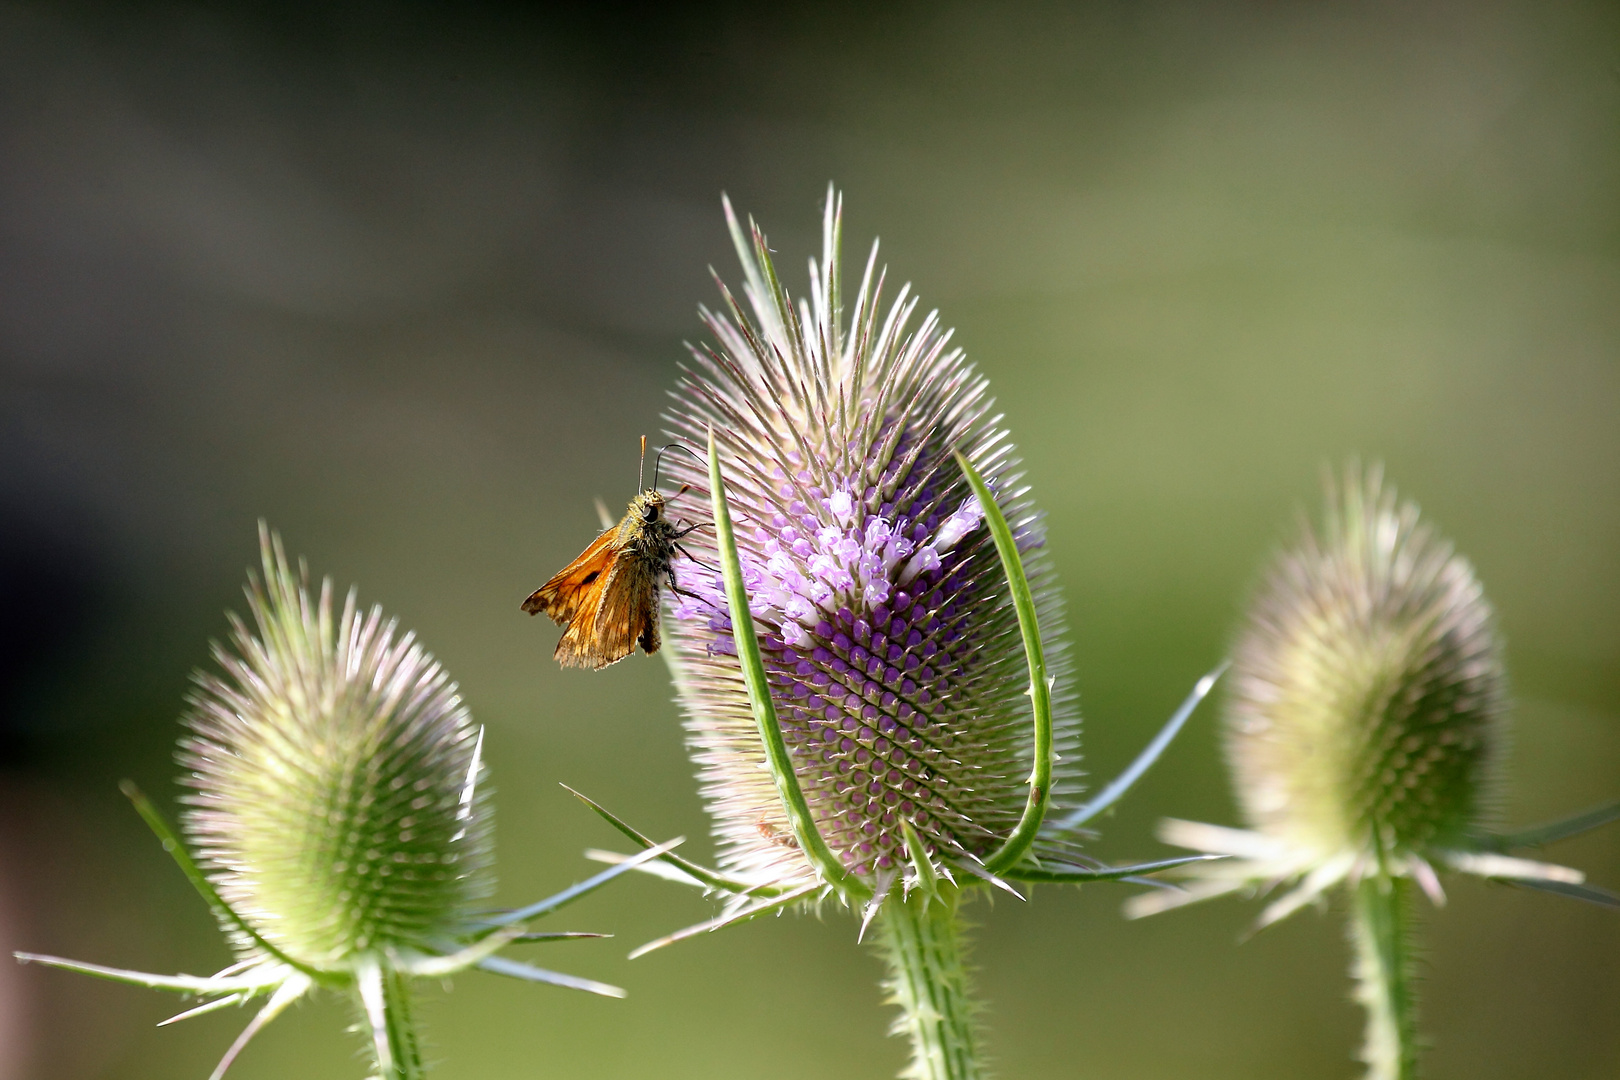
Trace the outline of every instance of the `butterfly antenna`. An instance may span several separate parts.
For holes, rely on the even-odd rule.
[[[679,443],[670,443],[660,448],[655,458],[655,475],[654,488],[657,488],[661,471],[661,461],[664,453],[670,450],[679,450],[689,455],[701,465],[705,463],[703,458],[689,448]],[[682,489],[673,498],[690,489],[690,485],[683,485]]]
[[[638,483],[637,488],[638,492],[644,490],[642,484],[644,477],[644,470],[646,443],[646,436],[642,435],[640,440],[641,444],[641,449],[640,458],[638,466]],[[656,468],[655,470],[655,487],[656,485]]]

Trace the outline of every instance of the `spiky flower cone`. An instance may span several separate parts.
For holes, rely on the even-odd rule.
[[[278,540],[261,527],[263,580],[249,578],[250,625],[233,615],[231,647],[215,646],[222,674],[201,674],[185,720],[192,733],[181,744],[180,761],[189,769],[183,846],[150,803],[128,787],[137,807],[214,910],[238,961],[211,977],[152,975],[32,954],[18,958],[207,999],[181,1018],[265,996],[269,998],[212,1074],[217,1080],[256,1033],[295,1000],[317,986],[351,994],[363,1015],[377,1080],[415,1080],[423,1074],[421,1049],[411,1017],[410,979],[442,978],[470,967],[620,997],[618,988],[539,969],[495,954],[519,938],[599,935],[526,935],[524,924],[673,846],[664,845],[550,899],[514,912],[477,911],[493,886],[489,793],[482,779],[482,736],[440,665],[376,607],[362,615],[352,591],[335,618],[330,580],[323,582],[317,599],[291,570]]]
[[[1019,895],[1008,881],[1066,883],[1131,880],[1207,856],[1107,867],[1080,853],[1074,831],[1112,806],[1161,754],[1219,674],[1207,675],[1130,768],[1078,806],[1078,722],[1061,641],[1061,618],[1041,526],[986,388],[932,312],[919,321],[907,285],[885,312],[875,244],[852,303],[846,310],[839,253],[842,203],[829,188],[821,258],[811,260],[809,301],[792,302],[779,280],[764,235],[724,207],[744,273],[744,306],[720,283],[725,310],[702,315],[717,344],[695,349],[669,418],[691,459],[660,455],[678,480],[708,501],[679,532],[667,640],[692,752],[720,846],[719,870],[668,855],[659,873],[729,897],[720,917],[641,946],[632,956],[789,906],[832,898],[861,912],[863,937],[873,920],[913,1056],[907,1078],[965,1080],[981,1076],[959,917],[961,901],[988,884]],[[651,841],[599,805],[590,806],[644,849]]]
[[[1322,537],[1311,534],[1276,560],[1238,638],[1230,680],[1226,744],[1236,790],[1253,829],[1326,859],[1354,852],[1366,865],[1402,868],[1429,848],[1455,846],[1480,819],[1500,755],[1505,680],[1490,607],[1470,564],[1419,520],[1415,504],[1399,504],[1374,469],[1363,476],[1351,470],[1340,492],[1331,495]]]
[[[1031,766],[1028,675],[1005,577],[976,499],[951,454],[958,450],[982,472],[1014,530],[1037,601],[1044,640],[1057,641],[1062,625],[1040,525],[1004,431],[997,428],[986,386],[931,312],[913,327],[917,302],[905,287],[885,315],[875,246],[852,306],[844,308],[839,257],[839,208],[829,194],[822,259],[811,261],[811,299],[795,307],[786,299],[758,229],[747,239],[726,207],[744,267],[746,311],[721,284],[726,311],[702,313],[719,347],[697,350],[670,417],[678,436],[701,447],[715,431],[753,614],[781,727],[816,825],[844,867],[882,894],[908,863],[901,823],[910,823],[943,873],[968,871],[1007,836],[1023,812]],[[788,884],[813,879],[815,871],[790,840],[792,832],[771,777],[759,769],[758,740],[734,650],[722,583],[696,564],[682,562],[672,635],[691,746],[728,870],[750,879]],[[1059,656],[1055,714],[1059,801],[1074,792],[1078,724]],[[707,494],[708,476],[691,463],[675,462],[678,478]],[[715,564],[711,533],[689,537],[695,558]]]
[[[1614,898],[1582,885],[1579,872],[1500,854],[1513,847],[1568,836],[1563,826],[1509,838],[1486,833],[1504,734],[1505,677],[1491,610],[1470,564],[1420,520],[1416,505],[1399,502],[1376,468],[1363,472],[1353,464],[1329,494],[1324,526],[1275,559],[1248,614],[1234,651],[1225,741],[1235,789],[1252,832],[1171,820],[1161,832],[1167,842],[1232,858],[1188,871],[1196,880],[1184,892],[1136,897],[1127,910],[1142,915],[1240,889],[1297,880],[1298,886],[1266,908],[1261,926],[1286,916],[1343,881],[1351,886],[1357,996],[1369,1012],[1363,1058],[1374,1080],[1409,1080],[1416,1071],[1416,1014],[1408,900],[1413,882],[1439,904],[1445,900],[1435,866],[1511,880],[1605,903]],[[1601,813],[1577,824],[1582,828],[1607,820]]]
[[[879,937],[914,1056],[909,1076],[934,1080],[980,1076],[956,914],[958,886],[998,880],[985,864],[1026,817],[1032,797],[1031,672],[1003,565],[981,506],[954,453],[973,463],[1008,522],[1034,594],[1042,638],[1054,641],[1062,627],[1040,526],[1003,430],[997,428],[986,386],[931,313],[913,325],[917,302],[905,288],[885,314],[875,248],[848,312],[844,306],[839,255],[840,210],[829,191],[821,260],[810,262],[811,298],[795,307],[779,283],[762,233],[747,237],[726,207],[745,273],[746,311],[721,284],[726,311],[703,314],[717,347],[697,350],[670,417],[677,435],[696,447],[714,445],[774,715],[813,830],[831,862],[803,849],[777,775],[761,769],[761,737],[739,661],[724,582],[701,565],[722,562],[712,533],[693,533],[669,633],[688,733],[727,874],[790,898],[821,886],[883,921]],[[1036,806],[1073,793],[1078,726],[1058,657],[1052,744],[1062,761]],[[712,497],[708,472],[677,459],[675,478]]]
[[[214,649],[224,676],[202,675],[186,721],[194,735],[182,743],[181,762],[190,770],[185,831],[221,897],[264,941],[316,971],[348,971],[362,956],[400,950],[429,951],[432,943],[460,933],[473,907],[493,890],[487,786],[477,784],[479,731],[440,665],[377,608],[361,614],[352,591],[334,620],[330,580],[315,599],[292,577],[278,543],[250,592],[251,628],[233,615],[233,649]],[[257,946],[250,940],[240,943],[249,955]]]

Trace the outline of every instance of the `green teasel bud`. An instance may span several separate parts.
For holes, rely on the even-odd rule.
[[[1346,852],[1360,852],[1375,864],[1397,863],[1432,846],[1455,847],[1492,807],[1504,736],[1505,676],[1493,613],[1471,565],[1420,519],[1416,504],[1399,501],[1376,467],[1363,471],[1352,464],[1338,485],[1329,480],[1328,510],[1320,533],[1307,529],[1298,544],[1276,557],[1250,610],[1234,650],[1226,724],[1226,748],[1240,802],[1252,828],[1295,849],[1327,857]]]
[[[312,598],[303,566],[294,576],[278,538],[261,525],[263,580],[249,575],[250,623],[233,616],[230,645],[213,648],[221,674],[199,674],[184,720],[190,730],[178,757],[187,769],[183,844],[153,805],[126,782],[125,792],[216,915],[238,960],[213,976],[151,974],[33,953],[16,953],[17,959],[204,999],[165,1023],[267,997],[209,1078],[219,1080],[253,1036],[295,1001],[319,987],[348,993],[359,1007],[377,1080],[420,1080],[425,1066],[411,1015],[411,979],[443,978],[471,968],[611,997],[624,997],[624,990],[497,955],[509,944],[605,935],[529,932],[526,924],[669,852],[680,840],[660,844],[554,896],[515,910],[490,911],[482,906],[493,888],[491,814],[479,729],[440,664],[377,608],[362,614],[351,591],[335,619],[330,580]]]
[[[1240,631],[1233,658],[1225,737],[1234,786],[1250,831],[1170,819],[1160,830],[1166,842],[1225,858],[1183,869],[1185,890],[1134,897],[1126,912],[1138,917],[1223,894],[1292,885],[1259,916],[1262,928],[1287,916],[1341,884],[1349,886],[1357,1000],[1368,1010],[1361,1056],[1368,1080],[1413,1080],[1419,1045],[1409,896],[1414,882],[1437,906],[1446,900],[1437,868],[1475,874],[1614,908],[1620,897],[1585,883],[1580,871],[1507,854],[1578,834],[1620,818],[1620,802],[1514,835],[1489,832],[1505,738],[1506,679],[1493,614],[1470,564],[1420,519],[1415,504],[1399,501],[1376,467],[1364,471],[1352,463],[1329,489],[1324,525],[1273,560]]]
[[[232,615],[232,648],[214,648],[223,676],[200,674],[185,722],[193,734],[181,745],[180,760],[189,771],[184,831],[223,900],[267,942],[315,970],[348,970],[359,955],[390,949],[418,949],[461,930],[470,910],[493,891],[489,785],[480,783],[479,731],[441,665],[377,606],[362,614],[352,590],[334,620],[331,581],[323,581],[317,601],[292,573],[277,537],[264,547],[264,580],[250,579],[248,598],[253,627]]]

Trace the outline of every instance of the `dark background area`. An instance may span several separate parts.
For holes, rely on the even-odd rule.
[[[557,13],[467,5],[4,5],[0,27],[0,944],[155,971],[213,971],[228,959],[208,914],[115,789],[126,775],[169,802],[181,698],[256,557],[255,520],[264,516],[313,567],[403,619],[447,665],[489,733],[504,901],[529,900],[590,873],[581,851],[614,838],[556,785],[576,785],[650,831],[709,847],[663,664],[641,657],[594,675],[555,668],[555,629],[518,613],[518,602],[594,535],[593,495],[616,507],[633,492],[637,435],[652,434],[714,267],[735,282],[719,192],[764,222],[794,290],[802,289],[829,178],[846,192],[846,251],[855,259],[879,233],[893,281],[911,281],[990,378],[1044,509],[1071,616],[1088,769],[1111,777],[1221,654],[1257,568],[1317,502],[1319,469],[1354,454],[1375,460],[1475,562],[1500,615],[1517,699],[1507,819],[1526,824],[1620,794],[1620,15],[1612,4],[715,5]],[[615,940],[552,946],[540,962],[629,987],[622,1003],[471,975],[424,1006],[440,1077],[889,1077],[903,1062],[850,917],[772,919],[627,963],[629,947],[708,915],[710,904],[667,883],[638,879],[584,902],[548,927],[615,931]],[[1133,924],[1117,914],[1126,889],[1102,887],[979,904],[977,958],[994,1060],[1005,1077],[1350,1077],[1360,1017],[1349,1001],[1340,913],[1306,914],[1239,946],[1259,908],[1233,900]],[[1446,909],[1425,913],[1425,1019],[1434,1078],[1613,1077],[1620,1064],[1620,918],[1551,898],[1458,879]],[[205,1077],[247,1015],[232,1011],[158,1031],[172,998],[0,963],[0,1078]],[[1094,850],[1109,859],[1168,854],[1151,836],[1162,815],[1236,824],[1212,714],[1203,715],[1111,821]],[[326,999],[279,1021],[242,1056],[233,1078],[359,1076],[343,1005]],[[1551,853],[1620,888],[1620,834],[1610,830]]]

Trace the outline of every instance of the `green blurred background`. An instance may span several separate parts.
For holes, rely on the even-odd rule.
[[[850,251],[880,234],[895,279],[912,281],[990,378],[1044,508],[1070,611],[1090,770],[1117,772],[1222,651],[1260,563],[1317,503],[1319,469],[1353,454],[1376,459],[1475,562],[1501,617],[1518,704],[1507,817],[1526,824],[1620,794],[1620,14],[1612,4],[1522,3],[983,5],[617,7],[558,15],[491,7],[5,5],[0,21],[0,944],[161,971],[211,971],[227,958],[209,916],[115,790],[124,775],[170,800],[180,699],[239,597],[262,515],[322,573],[395,613],[446,662],[487,730],[497,792],[502,899],[529,900],[589,873],[581,850],[614,838],[556,785],[566,780],[650,830],[710,850],[663,664],[642,657],[595,675],[556,669],[554,627],[519,614],[517,602],[594,534],[593,495],[620,506],[633,489],[638,434],[653,434],[714,266],[734,281],[718,193],[760,216],[798,289],[829,178],[845,189]],[[627,963],[628,948],[712,910],[674,885],[638,878],[578,905],[549,927],[616,931],[616,940],[551,946],[538,961],[629,987],[623,1003],[472,975],[425,1006],[440,1077],[886,1077],[903,1062],[849,917],[783,917]],[[978,960],[994,1059],[1006,1078],[1349,1077],[1358,1029],[1338,912],[1303,916],[1239,946],[1257,906],[1230,901],[1134,924],[1118,917],[1124,888],[1096,888],[979,905]],[[1551,898],[1456,880],[1447,909],[1426,915],[1425,1012],[1434,1078],[1612,1077],[1620,1073],[1620,917]],[[160,994],[0,963],[0,1079],[203,1078],[246,1018],[234,1011],[155,1031],[174,1003]],[[1164,814],[1235,824],[1212,713],[1202,716],[1111,822],[1094,850],[1107,859],[1163,855],[1151,829]],[[277,1023],[238,1062],[235,1078],[361,1076],[343,1006],[324,1000]],[[1553,851],[1620,888],[1620,831]]]

